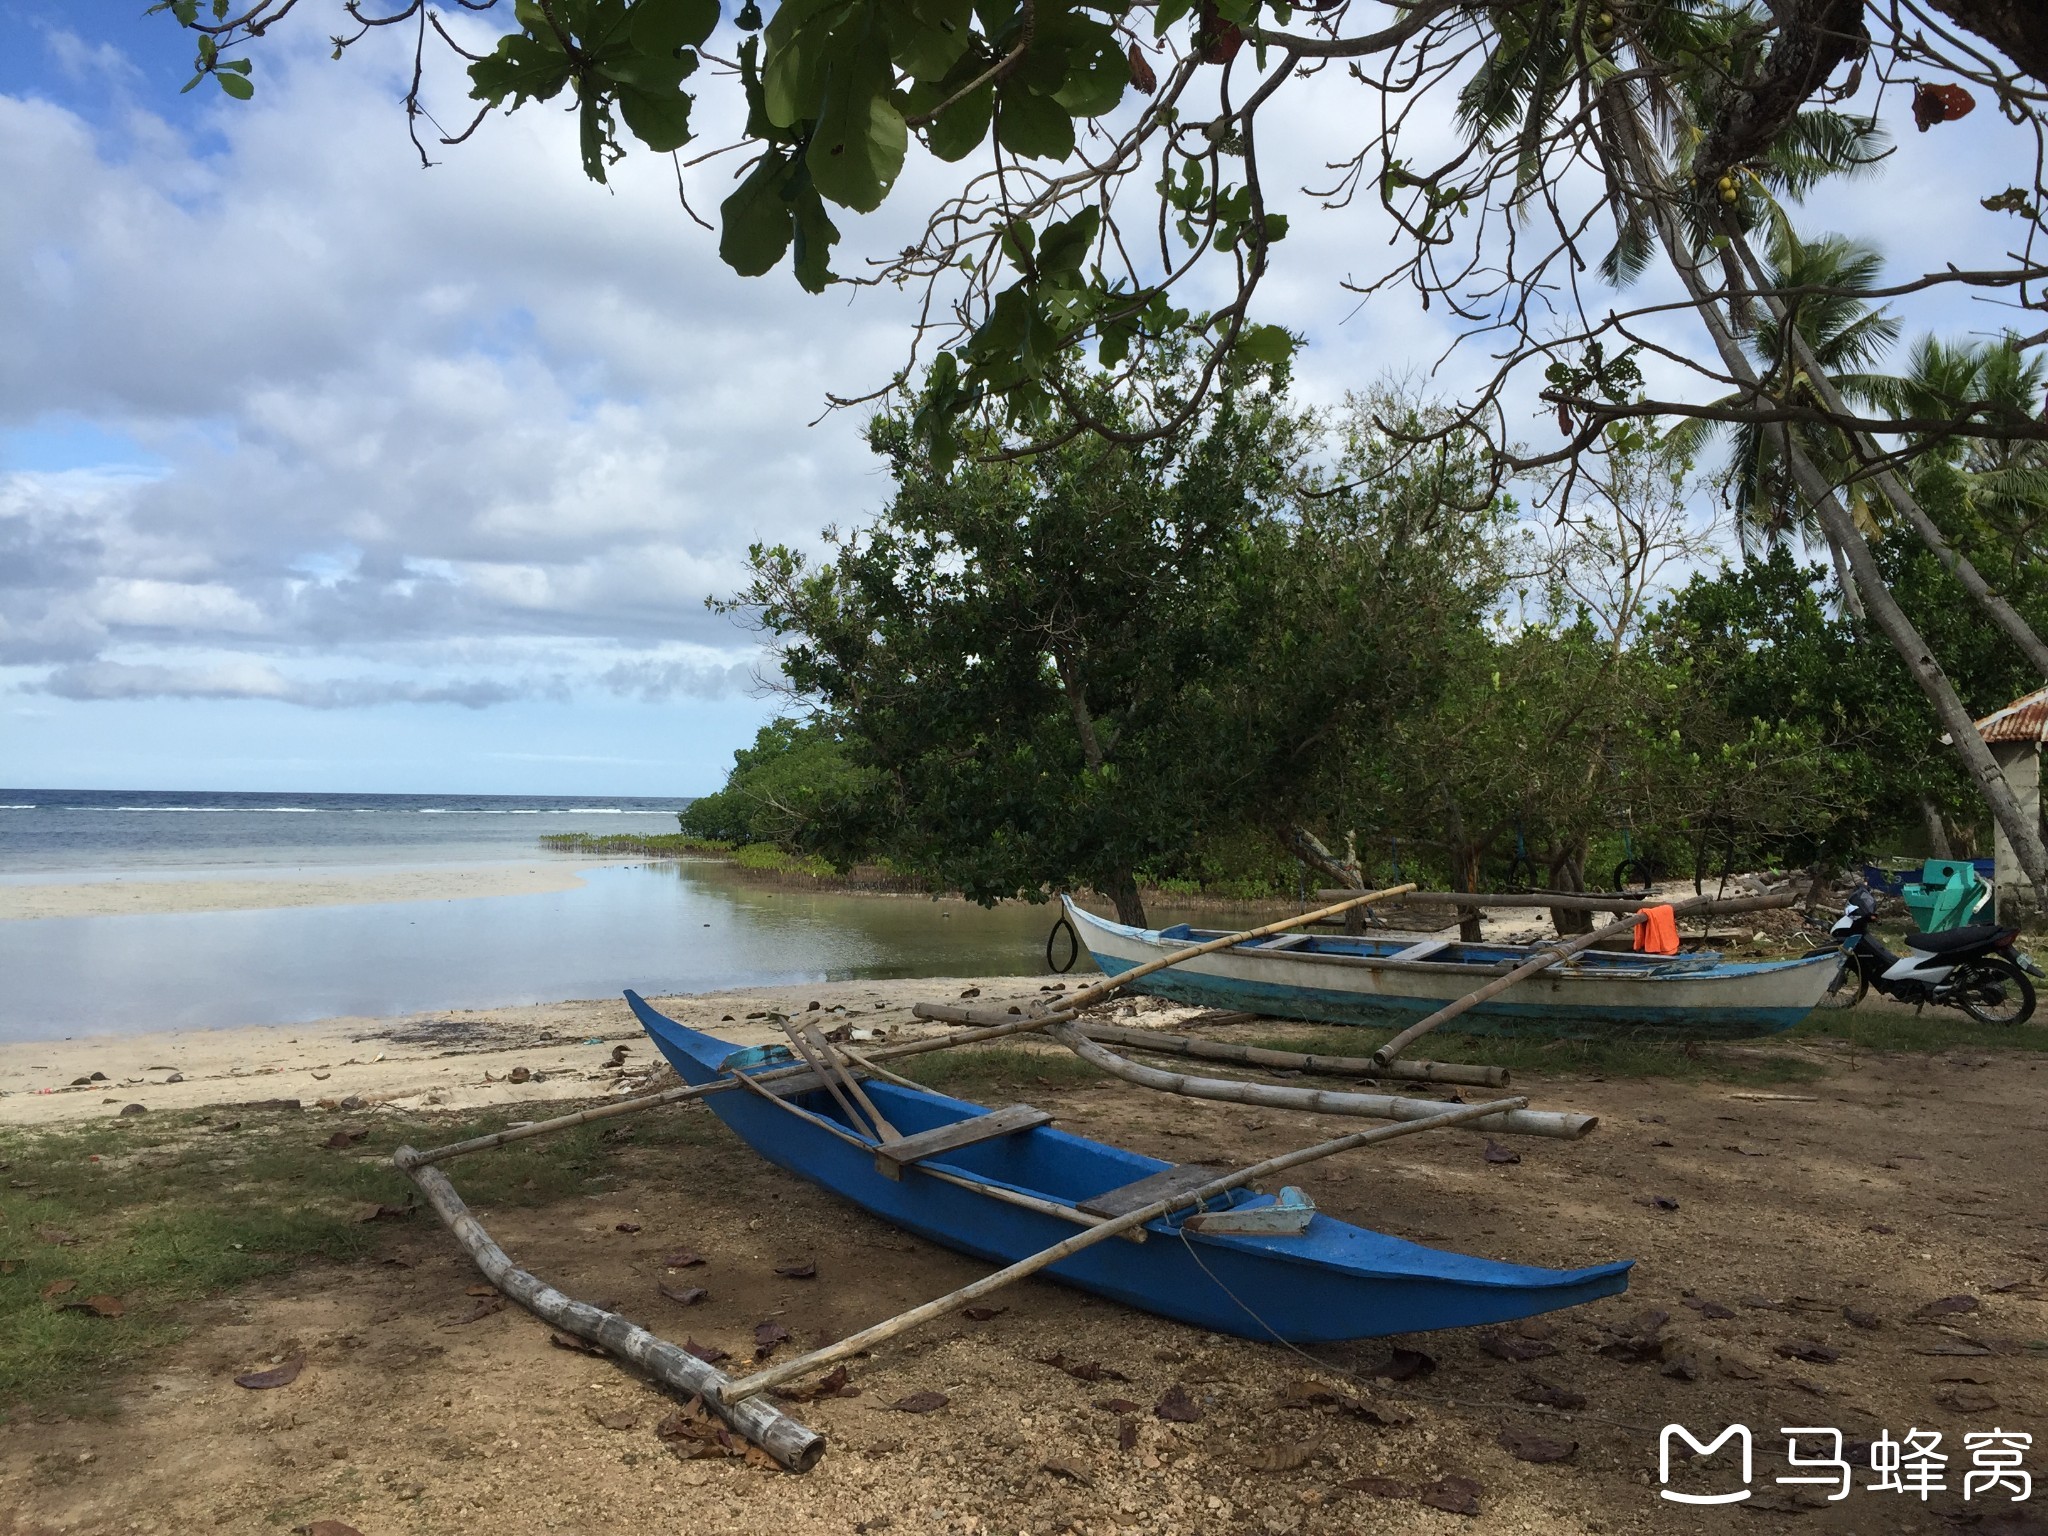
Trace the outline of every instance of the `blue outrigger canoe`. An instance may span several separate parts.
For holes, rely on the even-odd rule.
[[[1335,1341],[1509,1321],[1621,1293],[1632,1260],[1561,1272],[1436,1250],[1315,1213],[1299,1234],[1259,1236],[1182,1231],[1183,1212],[1147,1223],[1143,1241],[1112,1239],[1074,1253],[1046,1271],[1064,1283],[1220,1334],[1303,1343]],[[705,1102],[729,1128],[765,1159],[940,1245],[1006,1265],[1054,1246],[1096,1219],[1082,1210],[1144,1181],[1172,1174],[1176,1165],[1036,1124],[902,1166],[894,1178],[879,1170],[879,1142],[847,1118],[827,1089],[788,1090],[779,1104],[765,1087],[712,1094]],[[700,1085],[733,1073],[802,1065],[782,1047],[747,1049],[672,1021],[630,990],[624,995],[647,1033],[685,1082]],[[969,1102],[868,1077],[862,1087],[904,1138],[997,1112]],[[1276,1204],[1275,1197],[1240,1189],[1210,1202],[1207,1211],[1247,1212]]]

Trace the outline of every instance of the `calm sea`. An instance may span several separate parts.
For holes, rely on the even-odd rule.
[[[0,789],[0,875],[181,868],[216,871],[233,867],[474,862],[520,858],[537,851],[543,832],[673,833],[687,799],[120,791]]]
[[[0,1041],[273,1023],[614,996],[627,986],[651,995],[860,978],[1040,973],[1051,910],[1015,902],[990,911],[957,901],[848,895],[748,883],[719,861],[683,860],[589,869],[580,887],[538,894],[362,905],[0,921]],[[551,860],[538,838],[553,831],[671,832],[682,800],[1,790],[0,882],[289,878],[296,872]]]

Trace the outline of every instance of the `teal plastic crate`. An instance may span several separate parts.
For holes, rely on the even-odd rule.
[[[1973,920],[1992,894],[1972,861],[1956,859],[1930,859],[1923,865],[1920,882],[1904,884],[1900,893],[1918,929],[1923,932],[1941,932],[1959,927]]]

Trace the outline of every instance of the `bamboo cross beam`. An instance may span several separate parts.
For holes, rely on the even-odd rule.
[[[1527,962],[1451,1003],[1393,1037],[1371,1053],[1372,1062],[1385,1066],[1416,1040],[1525,979],[1550,968],[1606,939],[1616,937],[1647,921],[1648,910],[1642,910],[1586,933],[1544,948]],[[1669,904],[1675,914],[1682,915],[1716,904],[1723,910],[1752,910],[1790,904],[1773,896],[1718,902],[1713,898],[1692,898]]]
[[[1340,1115],[1411,1122],[1427,1121],[1442,1111],[1442,1101],[1281,1086],[1241,1080],[1196,1077],[1140,1065],[1105,1049],[1074,1025],[1053,1025],[1050,1035],[1089,1063],[1136,1085],[1193,1098]],[[1520,1109],[1472,1125],[1472,1129],[1497,1134],[1519,1134],[1578,1140],[1597,1127],[1598,1117],[1581,1114]]]
[[[1458,1125],[1524,1108],[1528,1100],[1517,1097],[1471,1106],[1460,1106],[1425,1120],[1409,1121],[1346,1135],[1267,1160],[1113,1218],[932,1301],[822,1347],[750,1375],[722,1389],[722,1404],[728,1407],[866,1350],[1047,1268],[1086,1249],[1176,1211],[1260,1179],[1345,1151],[1424,1131]]]
[[[491,1133],[422,1151],[402,1147],[393,1159],[403,1171],[588,1124],[678,1103],[686,1103],[740,1086],[729,1078],[710,1083],[677,1087]],[[1042,1028],[1046,1020],[1040,1017],[1021,1017],[948,1036],[881,1046],[870,1053],[874,1060],[892,1060],[995,1039]],[[770,1083],[808,1073],[808,1066],[795,1064],[749,1075],[755,1082]]]

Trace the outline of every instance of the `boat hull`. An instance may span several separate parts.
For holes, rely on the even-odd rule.
[[[1838,971],[1841,956],[1831,953],[1801,960],[1688,968],[1604,956],[1593,966],[1567,964],[1522,982],[1442,1026],[1451,1031],[1560,1038],[1641,1037],[1687,1040],[1733,1039],[1778,1033],[1796,1026],[1813,1010]],[[1327,952],[1261,951],[1251,945],[1201,956],[1134,982],[1130,989],[1191,1005],[1317,1022],[1401,1030],[1498,977],[1497,966],[1430,962],[1390,963],[1369,940],[1319,940]],[[1107,921],[1069,902],[1066,910],[1083,944],[1108,977],[1189,947],[1190,941]],[[1338,953],[1344,947],[1369,953]]]
[[[1111,1238],[1050,1266],[1049,1276],[1136,1308],[1219,1333],[1306,1344],[1510,1321],[1625,1291],[1629,1261],[1567,1271],[1515,1265],[1425,1247],[1317,1214],[1298,1237],[1182,1234],[1172,1218],[1149,1223],[1143,1243]],[[876,1171],[872,1152],[742,1089],[708,1098],[712,1111],[763,1158],[935,1243],[1003,1265],[1041,1251],[1083,1230],[1076,1223],[922,1175],[914,1165],[898,1181]],[[1068,1205],[1165,1170],[1167,1163],[1043,1126],[957,1151],[932,1166]],[[677,1024],[630,991],[626,997],[651,1039],[687,1082],[713,1080],[735,1045]],[[980,1105],[870,1080],[866,1089],[901,1133],[911,1134],[987,1111]],[[829,1096],[819,1090],[790,1102],[844,1129]],[[1271,1196],[1244,1196],[1239,1205],[1272,1204]]]

